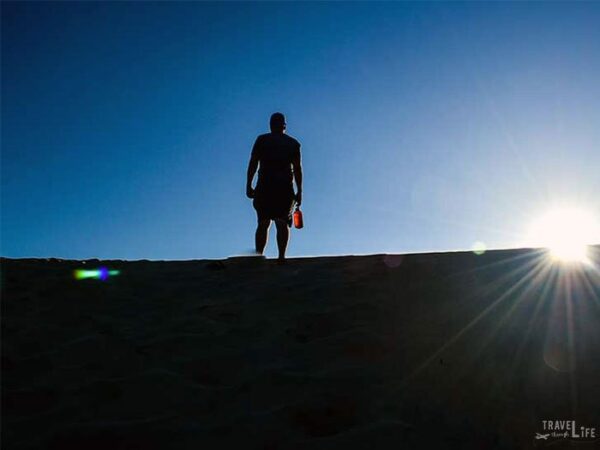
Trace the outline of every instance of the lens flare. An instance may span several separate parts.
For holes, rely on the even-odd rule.
[[[105,267],[99,267],[101,268],[91,270],[81,269],[76,269],[74,272],[75,279],[80,280],[89,278],[98,279],[102,281],[108,280],[109,276],[114,276],[119,275],[120,271],[118,270],[110,270]]]
[[[484,242],[480,241],[476,241],[472,246],[472,250],[474,254],[479,255],[477,256],[482,255],[486,252],[487,248],[486,244]]]

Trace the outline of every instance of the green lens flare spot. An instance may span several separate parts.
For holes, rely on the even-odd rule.
[[[473,253],[477,255],[482,255],[486,252],[487,248],[487,247],[484,242],[480,241],[478,241],[473,244],[472,249]]]

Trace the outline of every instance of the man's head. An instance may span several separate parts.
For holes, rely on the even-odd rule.
[[[276,133],[284,133],[286,129],[286,124],[285,117],[282,113],[278,112],[271,114],[270,122],[270,126],[271,132]]]

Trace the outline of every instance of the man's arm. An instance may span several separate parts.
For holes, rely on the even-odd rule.
[[[254,190],[252,187],[252,182],[255,174],[258,168],[259,161],[258,152],[258,145],[259,139],[258,141],[258,137],[253,146],[249,163],[247,171],[246,194],[248,198],[254,198]]]
[[[297,188],[296,201],[299,206],[302,202],[302,175],[301,156],[299,150],[297,154],[294,158],[292,162],[293,169],[293,173]]]
[[[252,187],[252,183],[253,179],[258,167],[258,160],[253,152],[251,156],[248,167],[247,172],[246,194],[248,198],[254,198],[254,190]]]

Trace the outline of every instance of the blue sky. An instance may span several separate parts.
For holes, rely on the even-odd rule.
[[[216,258],[248,252],[252,247],[256,215],[245,195],[245,173],[254,137],[268,130],[268,115],[279,110],[287,115],[289,133],[302,143],[305,182],[303,207],[306,228],[293,231],[288,255],[391,253],[467,249],[477,240],[491,248],[521,246],[528,223],[554,203],[575,204],[600,213],[600,3],[477,3],[148,3],[2,2],[2,68],[1,255],[13,257],[164,259]],[[274,228],[267,253],[275,255]]]

